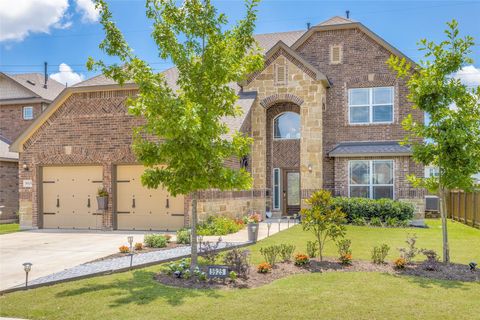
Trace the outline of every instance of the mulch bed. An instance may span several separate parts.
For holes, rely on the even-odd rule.
[[[292,262],[279,263],[273,268],[272,272],[265,274],[261,274],[257,272],[256,267],[251,266],[248,279],[238,278],[235,282],[229,279],[200,281],[195,277],[188,279],[177,278],[164,272],[159,273],[154,276],[155,280],[165,285],[177,287],[201,289],[223,289],[246,288],[253,288],[265,285],[274,281],[291,275],[314,272],[379,272],[398,275],[405,275],[422,277],[432,279],[462,281],[469,282],[480,281],[480,271],[470,272],[468,265],[454,264],[448,264],[439,263],[439,267],[437,271],[429,271],[424,269],[421,263],[416,263],[409,265],[404,269],[397,269],[390,263],[379,265],[366,261],[355,261],[349,266],[342,265],[336,260],[326,259],[321,262],[317,260],[311,260],[309,265],[302,267],[295,266]]]
[[[157,251],[161,251],[171,249],[173,248],[187,246],[184,244],[179,244],[172,242],[171,243],[167,243],[167,246],[163,248],[159,248],[143,247],[143,249],[142,250],[134,251],[134,255],[139,254]],[[131,255],[128,253],[122,253],[118,252],[104,257],[93,260],[87,263],[96,262],[109,259],[122,257]]]

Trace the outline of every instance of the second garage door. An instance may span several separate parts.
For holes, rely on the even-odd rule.
[[[184,224],[184,196],[173,197],[165,190],[161,186],[157,189],[149,189],[141,185],[141,176],[144,171],[144,167],[139,165],[118,165],[116,181],[117,195],[116,211],[117,217],[117,229],[122,230],[176,230],[182,228]]]
[[[63,167],[44,167],[42,171],[43,176],[42,183],[42,196],[43,228],[67,228],[90,229],[101,229],[102,218],[97,209],[96,196],[98,188],[102,187],[103,171],[102,166],[67,166]]]

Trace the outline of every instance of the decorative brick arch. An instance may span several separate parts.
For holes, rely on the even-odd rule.
[[[267,109],[268,108],[280,102],[290,102],[300,106],[303,104],[304,100],[301,98],[297,96],[292,94],[287,93],[277,94],[279,93],[272,95],[265,98],[260,101],[260,105]]]

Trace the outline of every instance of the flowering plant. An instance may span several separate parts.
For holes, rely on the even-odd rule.
[[[257,266],[257,271],[260,273],[267,273],[271,272],[272,268],[272,267],[269,263],[265,262],[263,262]]]
[[[344,265],[350,265],[352,262],[352,254],[350,253],[344,253],[346,254],[341,254],[339,258],[340,263]]]
[[[129,253],[130,250],[128,246],[123,245],[119,247],[119,252],[122,253]]]
[[[309,258],[306,254],[298,253],[297,253],[294,258],[295,261],[295,265],[299,266],[303,266],[309,263]]]
[[[259,213],[255,212],[253,212],[246,217],[245,222],[246,223],[259,223],[262,219],[261,215]]]
[[[401,256],[393,261],[394,267],[398,269],[403,269],[405,268],[407,264],[407,260]]]

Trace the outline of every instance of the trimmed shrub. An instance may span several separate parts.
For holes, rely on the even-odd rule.
[[[399,222],[399,220],[395,217],[390,217],[386,219],[385,223],[387,227],[397,227]]]
[[[295,250],[295,246],[293,245],[281,244],[279,250],[280,248],[280,255],[282,262],[291,261],[294,250]]]
[[[187,229],[183,228],[183,229],[178,230],[176,234],[176,243],[179,244],[190,244],[191,238],[191,233],[189,229]]]
[[[372,219],[371,217],[370,224],[371,226],[382,227],[383,225],[381,219],[378,217],[373,217]]]
[[[307,245],[306,247],[307,253],[310,258],[314,258],[317,257],[318,253],[318,241],[307,241]]]
[[[167,239],[164,235],[158,234],[149,234],[144,237],[144,242],[146,245],[147,246],[153,248],[162,248],[167,246]]]
[[[381,246],[375,247],[373,248],[372,253],[372,262],[376,264],[383,264],[385,263],[385,259],[388,254],[390,247],[386,244],[382,244]]]
[[[354,217],[352,221],[350,222],[354,225],[359,226],[363,226],[367,225],[367,222],[365,218],[363,217]]]
[[[248,277],[249,267],[248,258],[250,254],[248,250],[233,249],[225,254],[223,262],[230,267],[233,271],[235,271],[237,275],[245,279]]]
[[[347,215],[347,219],[350,223],[357,222],[360,217],[370,221],[372,218],[377,217],[386,222],[388,218],[395,218],[399,221],[409,220],[413,218],[414,214],[414,207],[411,203],[388,199],[381,199],[377,200],[364,198],[337,197],[333,199],[333,205],[336,207],[341,207],[343,212]]]
[[[209,216],[205,222],[199,224],[197,231],[198,235],[204,236],[221,235],[225,235],[235,233],[244,228],[244,224],[236,220],[227,217],[219,216]]]
[[[260,252],[264,258],[266,262],[272,266],[272,267],[275,266],[277,260],[279,255],[280,255],[280,246],[278,245],[271,245],[271,246],[260,248]]]

